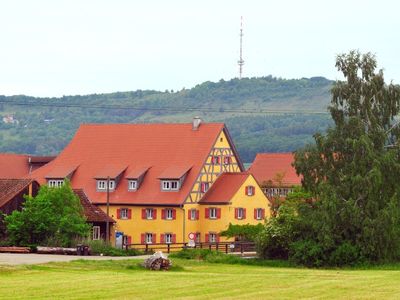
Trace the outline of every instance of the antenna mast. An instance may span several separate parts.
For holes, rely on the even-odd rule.
[[[243,78],[242,77],[242,73],[244,62],[242,55],[242,47],[243,29],[243,18],[241,15],[240,37],[240,56],[238,61],[239,69],[239,79]]]

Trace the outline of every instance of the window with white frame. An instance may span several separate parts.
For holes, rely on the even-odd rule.
[[[163,180],[162,183],[162,190],[167,191],[171,190],[172,191],[180,190],[178,189],[180,188],[179,181],[177,180]]]
[[[210,185],[209,182],[201,182],[201,192],[205,193],[206,192],[208,191]]]
[[[197,210],[195,209],[191,209],[190,212],[190,219],[192,220],[196,220],[197,218]]]
[[[146,244],[152,244],[153,240],[153,234],[151,233],[146,233],[145,240]]]
[[[217,234],[213,233],[209,233],[209,242],[212,243],[216,243],[217,241]]]
[[[107,180],[97,180],[97,190],[102,191],[106,191],[107,189]],[[109,183],[109,190],[114,190],[115,188],[115,182],[114,180],[110,180]]]
[[[137,190],[137,180],[129,180],[128,183],[128,190],[132,191]]]
[[[100,240],[100,226],[93,226],[92,230],[93,229],[92,239],[95,240]]]
[[[263,217],[263,212],[262,214],[263,210],[261,208],[257,208],[259,209],[256,209],[256,218],[257,220],[261,220]]]
[[[237,211],[237,218],[239,219],[243,219],[244,217],[244,209],[242,208],[238,208]]]
[[[153,219],[154,215],[154,210],[151,208],[147,208],[146,211],[146,219]]]
[[[197,232],[196,234],[195,241],[196,243],[200,243],[201,241],[201,237],[200,232]]]
[[[165,243],[170,244],[173,242],[172,234],[170,233],[166,233],[165,236]]]
[[[172,220],[173,218],[173,209],[166,209],[165,212],[165,218],[168,220]]]
[[[120,219],[128,219],[128,209],[126,208],[122,208],[120,211]]]
[[[58,180],[50,179],[52,180],[48,180],[48,186],[51,187],[60,187],[64,184],[64,180],[62,180],[56,179]]]
[[[247,195],[249,196],[253,196],[254,194],[255,189],[254,186],[247,186]]]
[[[209,208],[209,218],[212,219],[216,219],[217,217],[217,208]]]
[[[231,163],[231,157],[229,156],[225,156],[224,159],[224,164],[226,165]]]

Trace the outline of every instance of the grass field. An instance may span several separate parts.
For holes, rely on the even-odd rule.
[[[233,298],[238,299],[299,299],[303,298],[324,299],[330,298],[349,299],[398,299],[400,295],[400,266],[369,270],[321,270],[293,268],[218,264],[191,260],[174,259],[174,269],[168,272],[151,271],[145,270],[138,266],[138,260],[114,261],[77,261],[66,263],[51,263],[42,265],[20,266],[0,266],[0,299],[168,299],[172,298],[201,299]]]

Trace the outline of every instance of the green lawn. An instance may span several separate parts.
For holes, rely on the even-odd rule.
[[[217,264],[188,260],[172,259],[176,267],[168,272],[148,271],[138,267],[138,260],[115,261],[78,261],[66,263],[54,263],[32,266],[0,266],[0,299],[145,299],[162,299],[175,298],[198,299],[234,298],[239,299],[296,299],[303,298],[324,299],[328,298],[355,299],[399,298],[400,292],[400,267],[396,266],[391,269],[357,270],[323,270],[237,265]]]

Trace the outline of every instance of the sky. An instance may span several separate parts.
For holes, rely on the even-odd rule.
[[[245,62],[243,69],[243,77],[258,77],[270,75],[283,78],[296,78],[320,76],[335,80],[341,78],[335,67],[335,56],[353,49],[376,54],[379,68],[384,68],[386,82],[400,83],[400,1],[382,0],[346,0],[325,1],[317,0],[263,0],[200,0],[137,1],[111,0],[37,0],[33,1],[11,0],[1,0],[0,5],[0,95],[14,95],[21,94],[44,97],[152,89],[161,91],[191,88],[206,81],[228,80],[238,76],[240,19],[243,15],[243,58]]]

